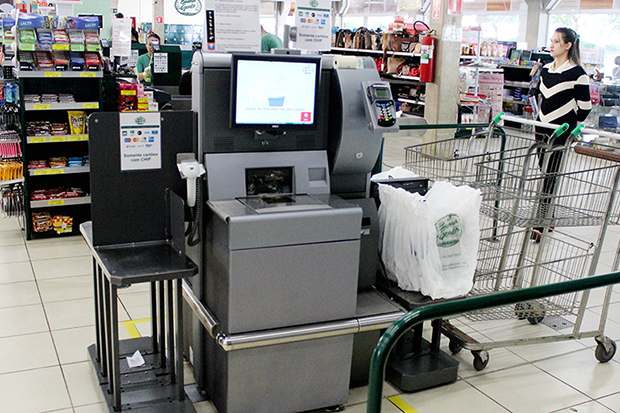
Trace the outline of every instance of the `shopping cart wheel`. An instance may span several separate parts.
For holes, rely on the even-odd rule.
[[[616,342],[606,337],[603,338],[607,343],[609,345],[609,349],[606,349],[605,343],[604,343],[596,337],[597,344],[598,342],[595,352],[595,356],[598,361],[602,363],[605,363],[611,360],[614,356],[616,352],[617,348]]]
[[[485,369],[489,361],[489,356],[488,352],[484,350],[479,350],[481,351],[472,351],[472,354],[474,358],[473,363],[473,365],[476,371],[481,371]]]
[[[460,352],[461,351],[463,347],[457,341],[451,340],[449,342],[449,349],[452,354],[456,354]]]

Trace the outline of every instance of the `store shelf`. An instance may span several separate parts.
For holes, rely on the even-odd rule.
[[[92,109],[99,109],[99,102],[76,102],[74,103],[25,103],[24,107],[26,111],[45,110],[69,110]]]
[[[19,179],[10,180],[0,181],[0,186],[5,186],[20,183],[24,182],[24,178],[17,178]]]
[[[72,135],[56,135],[34,136],[27,136],[27,144],[46,143],[71,142],[84,141],[88,141],[89,138],[87,134],[76,134]]]
[[[85,166],[68,167],[58,168],[45,168],[35,169],[29,170],[29,176],[37,176],[60,175],[82,173],[90,173],[90,165]]]
[[[398,98],[397,100],[401,102],[409,103],[417,105],[421,105],[421,106],[425,105],[425,102],[423,101],[414,100],[403,98]]]
[[[521,82],[505,81],[504,84],[504,86],[508,86],[525,88],[529,88],[530,84],[529,82]]]
[[[35,201],[30,201],[30,207],[33,208],[56,207],[61,206],[86,205],[91,203],[91,199],[90,195],[85,197],[71,198],[59,199],[55,199]]]
[[[418,77],[404,76],[399,76],[391,74],[384,73],[380,73],[381,77],[387,80],[400,80],[406,83],[416,82],[420,84],[424,84],[427,82],[421,82],[420,78]]]
[[[372,54],[383,55],[383,50],[361,49],[340,48],[332,47],[330,51],[346,52],[355,53],[368,54]],[[422,55],[409,52],[401,52],[387,51],[387,53],[391,55],[401,56],[414,57],[418,57]]]
[[[103,71],[32,71],[15,69],[15,73],[17,78],[103,78]]]

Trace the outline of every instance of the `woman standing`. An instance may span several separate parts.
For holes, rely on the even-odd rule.
[[[551,38],[550,53],[554,61],[545,65],[541,70],[539,87],[541,98],[539,117],[542,122],[560,125],[566,122],[569,126],[568,131],[555,138],[552,145],[556,146],[564,144],[572,131],[577,125],[585,120],[592,107],[590,99],[589,86],[589,77],[581,65],[580,58],[579,37],[575,31],[569,28],[564,27],[556,29]],[[538,212],[538,218],[551,218],[548,214],[548,209],[556,184],[556,174],[559,170],[563,151],[551,151],[546,169]],[[537,139],[546,141],[553,131],[549,129],[536,127]],[[543,227],[535,227],[531,237],[539,243]],[[539,165],[542,169],[544,163],[544,156],[539,156]]]

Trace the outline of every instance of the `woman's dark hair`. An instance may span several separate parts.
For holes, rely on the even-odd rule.
[[[568,59],[572,62],[577,65],[581,65],[580,50],[580,46],[579,35],[572,29],[566,27],[562,27],[555,30],[560,33],[564,42],[573,44],[568,51]]]

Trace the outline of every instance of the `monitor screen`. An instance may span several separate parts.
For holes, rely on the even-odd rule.
[[[252,128],[259,130],[268,130],[310,128],[315,126],[320,69],[320,56],[302,56],[257,54],[255,55],[233,55],[232,64],[231,110],[231,127]]]

